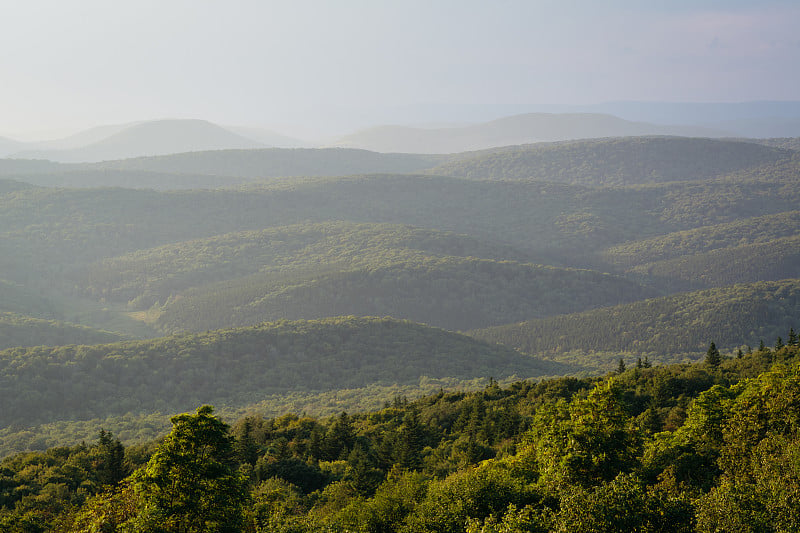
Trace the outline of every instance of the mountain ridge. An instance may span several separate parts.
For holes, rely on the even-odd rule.
[[[528,113],[505,117],[482,123],[463,127],[428,129],[403,126],[377,126],[339,138],[333,145],[342,147],[361,148],[381,152],[448,154],[504,146],[578,139],[648,135],[674,135],[696,137],[719,137],[730,136],[729,132],[698,127],[666,126],[625,120],[611,115],[595,113]]]
[[[262,144],[232,132],[222,127],[207,121],[198,119],[167,119],[136,123],[123,128],[99,140],[80,147],[52,150],[25,150],[12,154],[13,158],[44,159],[59,162],[93,162],[124,159],[146,155],[157,155],[213,149],[234,148],[260,148]]]

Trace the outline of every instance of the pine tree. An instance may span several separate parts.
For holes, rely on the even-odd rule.
[[[115,485],[126,476],[126,470],[124,464],[124,447],[118,439],[114,439],[112,433],[101,429],[98,440],[98,451],[100,455],[100,459],[97,469],[98,480],[105,485]]]
[[[775,350],[779,350],[784,347],[784,344],[782,339],[779,335],[776,340],[775,346]]]
[[[626,371],[626,367],[623,359],[621,358],[620,358],[618,367],[617,372],[617,374],[621,374],[625,372]]]
[[[406,414],[402,424],[399,429],[399,435],[395,457],[395,463],[403,467],[411,470],[418,469],[422,466],[421,457],[421,452],[424,446],[424,430],[419,420],[419,415],[416,409],[412,408]]]
[[[258,457],[259,448],[252,435],[252,425],[251,420],[248,416],[245,420],[241,431],[241,435],[236,439],[234,446],[235,451],[240,462],[255,465]]]
[[[711,342],[706,354],[705,363],[713,368],[717,368],[721,363],[721,356],[714,342]]]
[[[793,328],[790,328],[790,330],[788,340],[788,345],[791,346],[797,346],[798,344],[798,339],[796,334]]]

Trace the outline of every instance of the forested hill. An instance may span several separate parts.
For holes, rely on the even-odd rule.
[[[669,292],[730,285],[761,280],[775,280],[800,277],[800,211],[788,211],[780,214],[740,219],[730,223],[699,227],[691,230],[669,233],[658,237],[625,243],[608,248],[601,254],[605,260],[622,268],[630,275]]]
[[[309,319],[343,315],[391,316],[457,330],[501,324],[530,318],[635,300],[656,294],[628,280],[594,271],[548,266],[526,262],[536,255],[520,249],[463,235],[399,225],[338,223],[284,226],[255,232],[239,232],[140,251],[97,263],[75,277],[76,284],[85,295],[125,304],[133,311],[151,311],[146,315],[165,333],[185,330],[200,331],[280,319]]]
[[[654,135],[679,135],[693,137],[719,136],[723,132],[706,128],[659,125],[627,121],[611,115],[592,113],[526,113],[501,118],[483,123],[469,125],[439,128],[426,128],[402,126],[379,126],[360,131],[337,140],[335,145],[375,150],[384,152],[453,153],[537,142],[610,137]]]
[[[24,315],[32,315],[49,318],[54,318],[54,314],[53,303],[36,291],[5,280],[0,280],[0,312],[15,312]],[[0,265],[4,265],[3,257],[0,257]]]
[[[77,187],[121,187],[164,190],[226,187],[256,180],[292,176],[337,176],[372,173],[407,173],[420,172],[448,158],[443,156],[408,154],[385,154],[363,150],[338,148],[318,149],[288,148],[264,148],[196,151],[165,155],[105,161],[94,163],[58,163],[36,160],[0,159],[0,174],[23,182],[44,186]]]
[[[159,300],[163,302],[180,291],[195,286],[270,270],[280,274],[295,271],[306,273],[379,266],[428,257],[447,256],[466,256],[499,260],[514,260],[522,262],[545,262],[546,258],[538,257],[524,250],[499,243],[480,240],[466,235],[395,224],[372,224],[341,222],[315,223],[273,227],[257,231],[234,232],[141,250],[92,264],[76,281],[82,290],[94,296],[102,296],[110,300],[126,302],[137,298],[144,299],[147,306]]]
[[[767,244],[776,239],[797,236],[800,232],[800,211],[794,210],[780,213],[741,219],[729,223],[699,227],[693,229],[670,233],[643,240],[624,243],[611,247],[603,252],[604,257],[610,262],[623,267],[630,267],[720,249],[752,244]]]
[[[119,334],[97,330],[83,326],[56,321],[43,320],[7,312],[0,311],[0,349],[15,347],[27,347],[45,345],[54,346],[80,344],[93,344],[108,343],[123,340]]]
[[[424,258],[359,268],[325,271],[314,270],[279,275],[267,272],[188,290],[161,308],[155,325],[166,332],[187,330],[198,331],[230,325],[246,325],[268,320],[310,318],[319,318],[344,314],[390,316],[421,322],[453,330],[507,323],[526,317],[534,317],[640,299],[654,293],[628,280],[595,271],[570,269],[504,261],[496,261],[454,257]]]
[[[292,414],[277,417],[247,416],[228,426],[208,404],[172,418],[172,432],[144,446],[126,446],[104,429],[93,442],[6,457],[0,464],[0,527],[12,533],[144,530],[178,530],[186,523],[222,523],[253,532],[388,531],[403,533],[644,532],[797,531],[800,506],[796,498],[800,384],[797,338],[792,329],[786,346],[726,358],[710,346],[706,361],[692,365],[622,368],[604,378],[546,380],[540,383],[517,382],[503,388],[495,382],[474,393],[442,391],[412,402],[398,397],[379,410],[320,419]],[[173,504],[174,500],[196,502],[190,506]]]
[[[748,142],[677,137],[630,137],[527,145],[486,153],[478,153],[472,158],[465,155],[428,170],[433,174],[482,179],[534,179],[553,182],[592,185],[625,185],[655,183],[679,180],[699,180],[713,178],[790,158],[794,154],[791,150],[768,147]]]
[[[116,189],[80,190],[33,189],[0,196],[0,235],[5,237],[3,245],[28,249],[45,249],[73,254],[74,259],[60,258],[61,262],[85,261],[184,240],[300,222],[340,220],[376,223],[402,223],[471,235],[534,249],[545,248],[586,255],[586,251],[669,232],[795,209],[800,201],[799,190],[781,181],[742,181],[680,182],[647,187],[595,189],[530,181],[510,182],[468,181],[464,179],[393,175],[292,181],[280,186],[249,187],[241,190],[193,191],[165,193]]]
[[[217,188],[271,178],[295,176],[336,176],[383,173],[424,173],[475,179],[525,179],[587,185],[624,185],[657,183],[676,180],[703,180],[738,172],[749,172],[758,167],[771,166],[770,174],[785,172],[779,168],[798,156],[796,150],[741,140],[721,140],[679,137],[622,137],[510,146],[481,151],[444,155],[385,153],[343,148],[280,148],[200,151],[90,163],[68,164],[36,160],[0,159],[0,175],[28,183],[45,186],[80,187],[114,186],[158,189]]]
[[[6,179],[0,179],[0,194],[4,194],[15,191],[20,190],[32,188],[32,185],[18,181]]]
[[[89,169],[139,170],[185,174],[201,174],[255,178],[295,176],[334,176],[373,173],[405,173],[417,172],[433,165],[443,157],[438,156],[411,154],[387,154],[357,149],[335,148],[309,149],[305,148],[269,148],[254,150],[224,150],[193,152],[103,162],[87,165]]]
[[[753,141],[764,145],[778,148],[796,150],[800,150],[800,137],[780,137],[776,138],[756,139]]]
[[[579,313],[546,318],[469,332],[473,336],[483,340],[505,344],[530,354],[557,354],[572,351],[584,352],[584,356],[577,360],[592,361],[591,351],[642,354],[694,354],[695,359],[705,352],[711,339],[721,349],[731,350],[748,346],[755,347],[762,341],[770,342],[788,331],[800,315],[800,279],[771,282],[759,282],[681,294]]]
[[[638,277],[658,286],[663,290],[674,291],[713,287],[719,287],[758,280],[776,280],[800,277],[800,235],[760,243],[746,244],[640,265],[629,269],[629,274]]]
[[[245,406],[276,392],[328,390],[359,387],[371,384],[418,383],[420,376],[457,378],[559,375],[575,370],[569,366],[538,360],[504,347],[495,346],[457,334],[412,323],[384,319],[344,318],[312,322],[278,322],[251,327],[143,341],[87,346],[17,348],[0,352],[0,426],[103,417],[111,415],[185,410],[198,403],[214,402],[225,406]]]

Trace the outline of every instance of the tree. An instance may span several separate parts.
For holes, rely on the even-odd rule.
[[[173,429],[156,451],[146,466],[135,474],[137,492],[141,495],[144,505],[141,515],[142,531],[168,531],[178,533],[189,533],[234,532],[241,531],[243,523],[243,507],[247,493],[244,479],[238,472],[234,458],[233,439],[228,433],[228,426],[212,415],[214,409],[208,405],[198,408],[196,415],[182,414],[172,418]]]
[[[96,467],[97,471],[98,481],[105,485],[115,485],[125,477],[126,471],[124,464],[124,447],[118,439],[114,439],[112,433],[101,429],[98,440],[98,447],[99,459]]]
[[[705,363],[713,368],[717,368],[721,363],[721,356],[714,342],[711,342],[708,349],[706,354]]]
[[[623,359],[621,358],[620,357],[619,364],[617,370],[617,374],[621,374],[625,372],[626,371],[626,367]]]
[[[355,441],[355,434],[352,425],[352,421],[346,412],[342,412],[335,420],[329,428],[320,444],[322,459],[330,461],[342,459],[346,459],[352,448]]]
[[[419,420],[419,416],[416,408],[412,408],[407,411],[402,424],[399,429],[399,436],[397,444],[396,457],[396,463],[402,467],[409,469],[419,469],[422,465],[422,460],[421,453],[424,446],[424,429]]]
[[[635,430],[622,402],[621,388],[612,381],[597,385],[585,398],[577,397],[568,404],[562,401],[540,408],[535,417],[529,440],[534,451],[542,479],[546,483],[557,488],[572,485],[592,486],[614,479],[618,473],[630,471],[634,464],[641,444],[639,433]]]
[[[792,346],[797,346],[798,344],[798,338],[793,328],[790,328],[787,345]]]

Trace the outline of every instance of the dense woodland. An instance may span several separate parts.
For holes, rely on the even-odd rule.
[[[766,147],[755,143],[668,137],[636,137],[638,138],[603,139],[578,142],[542,143],[512,148],[498,153],[480,153],[471,158],[460,158],[433,168],[431,172],[437,174],[482,179],[537,179],[545,181],[607,186],[655,183],[689,179],[693,180],[720,177],[729,173],[757,167],[792,157],[792,151],[784,148]]]
[[[104,428],[92,442],[17,455],[0,462],[0,525],[8,532],[63,531],[406,531],[410,532],[681,531],[794,531],[799,525],[796,464],[800,375],[797,335],[790,329],[786,343],[727,358],[711,342],[703,362],[669,366],[634,365],[600,378],[564,378],[499,386],[495,381],[479,392],[441,392],[412,401],[397,396],[378,411],[319,419],[291,414],[273,418],[246,416],[227,426],[208,405],[172,418],[173,428],[166,438],[127,448]]]
[[[673,137],[628,137],[515,146],[449,155],[387,154],[345,149],[220,150],[84,164],[0,159],[0,459],[0,531],[459,531],[796,531],[796,328],[800,322],[800,161],[796,139],[716,140]],[[210,453],[205,463],[185,453],[200,448]],[[203,482],[164,488],[186,476]]]

